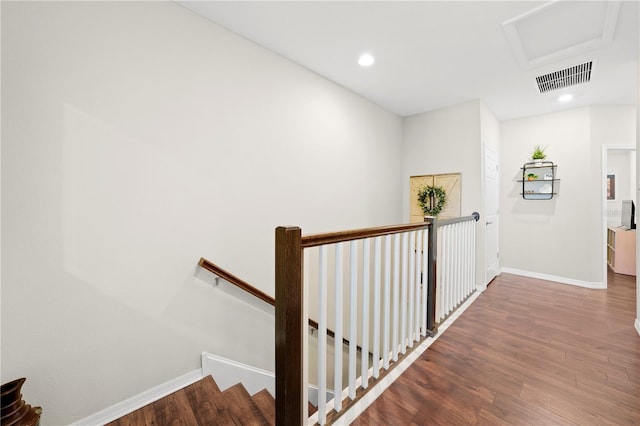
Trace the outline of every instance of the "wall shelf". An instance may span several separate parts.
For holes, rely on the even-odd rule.
[[[556,170],[557,166],[550,161],[545,161],[537,162],[527,162],[521,167],[522,173],[522,178],[516,181],[522,184],[522,189],[520,193],[525,200],[548,200],[552,199],[554,195],[557,195],[557,183],[560,180],[556,178]]]

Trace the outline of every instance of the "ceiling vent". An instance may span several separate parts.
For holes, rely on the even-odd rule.
[[[536,77],[536,82],[540,93],[544,93],[555,90],[561,89],[579,84],[590,82],[593,64],[593,60],[585,63],[577,65],[561,70]]]

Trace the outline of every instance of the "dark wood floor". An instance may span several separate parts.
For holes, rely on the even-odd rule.
[[[563,425],[640,425],[640,337],[634,329],[635,309],[635,278],[610,273],[608,290],[592,290],[506,274],[502,274],[420,358],[352,424],[357,425]]]
[[[190,385],[130,413],[106,425],[107,426],[219,426],[275,426],[275,401],[266,389],[251,396],[241,383],[221,391],[211,376],[207,376],[202,379]]]

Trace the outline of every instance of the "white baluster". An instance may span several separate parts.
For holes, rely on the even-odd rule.
[[[449,314],[455,305],[456,290],[457,268],[456,243],[455,223],[449,226],[450,232],[450,252],[451,284],[450,291]]]
[[[476,238],[475,223],[472,223],[473,230],[472,231],[472,241],[471,245],[472,249],[472,277],[473,277],[472,281],[475,287],[475,282],[476,260]]]
[[[334,408],[338,413],[342,408],[342,371],[343,349],[342,345],[343,339],[343,252],[343,243],[337,243],[335,246],[335,309],[334,364]]]
[[[413,336],[416,341],[420,341],[420,313],[421,291],[421,284],[420,279],[421,265],[420,261],[421,253],[421,243],[423,234],[423,230],[416,232],[416,242],[414,258],[415,258],[415,266],[414,273],[415,277],[414,308],[414,312],[415,316],[413,322]]]
[[[405,355],[407,343],[406,341],[407,305],[407,296],[408,274],[408,243],[409,233],[403,233],[402,238],[402,273],[401,296],[400,302],[401,318],[401,324],[400,328],[401,332],[401,353]]]
[[[376,236],[374,244],[374,286],[373,295],[374,299],[373,314],[373,349],[373,377],[377,379],[379,377],[380,363],[379,364],[380,356],[380,305],[381,257],[381,238]]]
[[[461,301],[465,299],[467,295],[467,273],[469,265],[468,264],[468,252],[467,229],[467,222],[462,222],[460,232],[460,238],[461,268]]]
[[[460,229],[461,223],[455,223],[455,247],[454,245],[455,252],[455,297],[453,307],[457,306],[461,300],[461,274],[463,266],[462,261],[462,251],[461,231]]]
[[[455,241],[452,226],[447,226],[447,234],[449,235],[447,239],[448,243],[447,244],[449,255],[449,281],[447,284],[447,294],[449,298],[447,305],[447,314],[448,316],[451,312],[453,304],[454,293],[455,271],[455,253],[454,249]]]
[[[449,307],[449,296],[450,273],[451,271],[449,263],[450,263],[449,242],[449,227],[445,226],[443,229],[443,268],[446,272],[446,279],[443,283],[443,319],[447,315]]]
[[[436,299],[437,297],[436,321],[440,322],[443,317],[444,307],[444,299],[446,272],[444,265],[444,262],[446,257],[444,251],[445,244],[444,243],[444,227],[439,227],[434,231],[437,232],[438,246],[437,257],[438,255],[437,263],[438,261],[437,270],[437,280]]]
[[[415,340],[420,341],[420,326],[422,322],[420,318],[421,307],[420,304],[422,301],[422,285],[420,282],[420,274],[422,267],[422,230],[416,231],[416,259],[415,276],[416,274],[415,282],[416,284],[414,301],[415,305],[413,312],[415,317],[413,324],[414,329],[413,331]]]
[[[459,227],[459,231],[458,242],[459,246],[458,250],[460,258],[460,272],[459,270],[460,277],[459,297],[458,305],[465,298],[466,294],[466,274],[468,266],[466,262],[467,261],[466,252],[467,248],[466,243],[466,233],[465,222],[461,222]]]
[[[471,232],[473,221],[466,221],[465,224],[465,245],[466,249],[465,258],[465,280],[466,282],[465,297],[472,293],[473,287],[472,288],[471,266],[472,259],[471,258]]]
[[[407,330],[407,334],[409,347],[413,347],[414,339],[413,331],[414,313],[414,301],[415,293],[414,295],[415,285],[415,232],[410,232],[409,235],[409,291],[408,302],[409,308]]]
[[[357,347],[357,267],[357,241],[350,241],[350,295],[349,299],[350,303],[349,312],[349,324],[350,326],[349,339],[349,398],[354,399],[356,395],[356,369]]]
[[[398,360],[398,349],[399,341],[398,343],[399,327],[399,297],[400,279],[399,281],[400,273],[400,234],[394,234],[394,265],[393,272],[394,270],[393,289],[393,310],[392,333],[392,358],[394,362]]]
[[[469,267],[468,262],[468,252],[467,229],[467,222],[461,223],[460,236],[460,245],[461,267],[461,274],[460,303],[466,298],[467,294],[467,272]]]
[[[447,315],[448,309],[448,303],[449,299],[448,296],[449,288],[448,284],[450,279],[449,275],[450,271],[449,267],[448,236],[448,226],[442,226],[442,268],[443,272],[442,291],[442,320]]]
[[[326,246],[319,246],[319,298],[318,302],[319,306],[318,319],[318,420],[321,425],[326,424],[326,377],[327,373],[326,368],[327,337],[327,269]]]
[[[361,368],[362,388],[365,389],[368,387],[369,351],[369,314],[370,288],[369,284],[370,278],[370,239],[363,239],[363,279],[362,302],[362,341],[361,364]]]
[[[390,297],[391,275],[391,236],[387,235],[385,238],[384,263],[385,267],[384,274],[384,298],[383,302],[384,306],[383,310],[384,312],[383,318],[384,322],[383,327],[383,367],[385,370],[389,368],[390,322]]]
[[[430,255],[428,252],[428,240],[430,237],[429,233],[435,230],[431,228],[424,231],[423,239],[422,252],[422,269],[423,273],[422,278],[422,283],[423,288],[422,295],[422,304],[423,308],[422,319],[422,335],[426,337],[427,321],[427,297],[429,289],[428,286],[428,256]]]

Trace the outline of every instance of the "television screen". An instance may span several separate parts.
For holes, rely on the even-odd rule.
[[[635,206],[633,200],[622,200],[621,219],[621,224],[623,228],[630,229],[636,229],[635,220]]]

